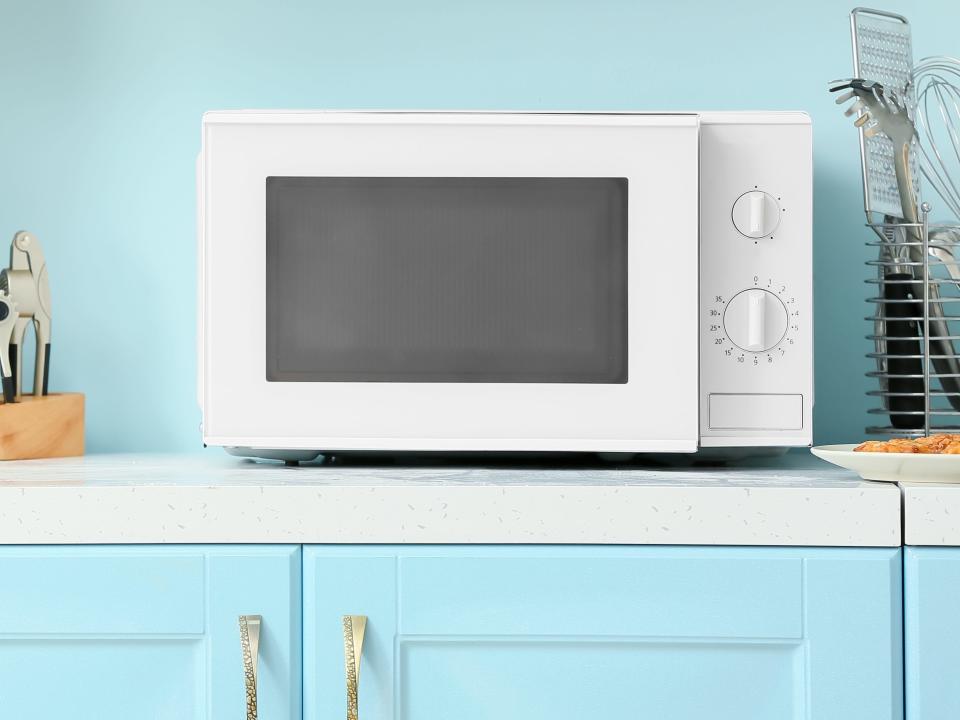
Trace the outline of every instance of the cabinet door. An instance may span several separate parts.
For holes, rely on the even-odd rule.
[[[624,547],[354,547],[312,546],[304,550],[304,707],[306,720],[343,717],[346,704],[342,615],[366,615],[367,621],[359,682],[359,716],[364,720],[414,720],[520,718],[527,720],[580,720],[594,717],[717,720],[896,720],[902,717],[901,561],[899,549],[841,549]]]
[[[238,720],[245,717],[245,689],[238,620],[240,614],[262,615],[258,675],[259,716],[273,720],[300,720],[301,565],[298,546],[122,547],[0,547],[0,717],[22,720]]]
[[[947,548],[910,547],[905,549],[905,618],[907,720],[955,720],[960,717],[960,577],[960,548]]]

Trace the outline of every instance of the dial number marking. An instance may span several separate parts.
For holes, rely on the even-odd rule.
[[[787,286],[773,278],[752,275],[753,282],[746,289],[729,295],[714,295],[712,306],[707,309],[707,325],[712,340],[711,344],[722,349],[725,357],[735,357],[737,363],[757,367],[762,364],[771,366],[786,355],[786,349],[795,344],[794,336],[799,330],[799,313],[796,297],[789,294]],[[767,359],[761,364],[762,356]]]

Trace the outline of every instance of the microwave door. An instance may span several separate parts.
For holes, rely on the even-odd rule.
[[[365,115],[355,121],[328,115],[275,121],[270,117],[210,124],[204,151],[204,435],[208,443],[283,449],[362,450],[689,452],[697,447],[697,286],[664,273],[650,276],[649,259],[668,252],[683,277],[697,277],[697,119],[685,116],[477,116]]]

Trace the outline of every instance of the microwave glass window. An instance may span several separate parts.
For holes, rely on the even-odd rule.
[[[627,179],[620,178],[269,177],[266,182],[266,379],[286,382],[627,383]]]

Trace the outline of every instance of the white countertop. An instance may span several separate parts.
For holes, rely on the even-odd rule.
[[[97,455],[74,459],[0,463],[0,544],[165,543],[520,543],[899,546],[901,537],[900,493],[896,485],[862,482],[852,474],[807,457],[787,459],[780,469],[658,469],[493,467],[285,466],[244,461],[215,450],[199,455]]]
[[[903,493],[904,541],[906,545],[946,546],[960,546],[960,485],[921,483],[900,483]]]

